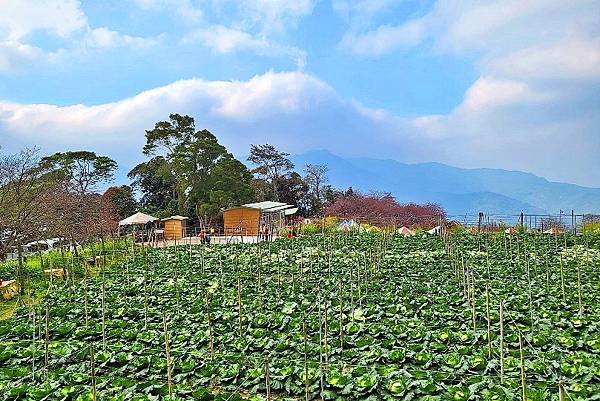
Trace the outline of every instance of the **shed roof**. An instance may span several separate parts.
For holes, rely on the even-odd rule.
[[[188,219],[188,217],[181,216],[179,215],[174,215],[176,216],[172,216],[165,218],[164,218],[160,221],[177,220],[183,221]]]
[[[282,202],[266,201],[261,201],[263,202],[250,203],[242,205],[242,206],[255,209],[266,210],[282,206],[286,206],[287,204]]]
[[[286,205],[277,206],[267,209],[263,209],[263,211],[268,212],[283,211],[294,207],[294,205],[284,204]]]
[[[293,207],[284,210],[284,214],[287,216],[295,214],[298,210],[298,207]]]

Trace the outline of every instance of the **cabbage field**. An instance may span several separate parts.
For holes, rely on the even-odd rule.
[[[10,320],[0,321],[0,400],[241,400],[558,400],[600,400],[600,253],[597,239],[591,236],[523,234],[454,234],[441,237],[423,234],[407,238],[383,232],[351,233],[307,235],[268,243],[136,249],[136,255],[94,275],[52,281],[48,296],[40,304],[21,307]]]

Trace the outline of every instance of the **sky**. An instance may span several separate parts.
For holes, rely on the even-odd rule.
[[[57,151],[87,149],[112,157],[120,163],[120,178],[143,158],[144,131],[174,112],[194,116],[197,129],[208,128],[237,157],[247,155],[251,143],[270,143],[292,154],[323,148],[339,155],[395,159],[406,163],[434,161],[461,167],[488,167],[531,172],[551,180],[600,187],[600,0],[456,0],[92,0],[0,0],[0,145],[5,153],[36,145],[43,154]]]

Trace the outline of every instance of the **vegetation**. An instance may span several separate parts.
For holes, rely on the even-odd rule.
[[[200,246],[135,250],[135,255],[96,275],[52,283],[43,304],[22,307],[11,320],[0,323],[0,399],[63,400],[134,400],[177,399],[258,399],[399,400],[508,400],[593,399],[600,393],[600,253],[598,236],[499,234],[401,237],[385,231],[305,235],[252,245]]]
[[[346,194],[337,196],[333,202],[327,207],[326,212],[327,216],[332,216],[352,218],[357,218],[362,222],[377,226],[410,226],[421,225],[430,227],[440,225],[445,221],[446,215],[444,211],[440,206],[435,204],[419,205],[413,203],[409,204],[400,204],[390,193],[364,195],[353,191],[348,191]]]

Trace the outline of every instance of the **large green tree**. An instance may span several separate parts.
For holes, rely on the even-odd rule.
[[[137,206],[137,202],[135,198],[131,186],[123,185],[119,187],[114,186],[107,189],[103,196],[104,200],[110,203],[114,208],[116,213],[121,220],[135,213]]]
[[[255,187],[265,190],[261,197],[265,199],[269,197],[276,201],[280,201],[280,195],[281,189],[279,185],[282,181],[281,178],[294,168],[293,162],[288,158],[289,153],[280,151],[270,144],[256,145],[251,145],[250,154],[247,160],[251,162],[256,166],[252,171],[257,177],[258,182]],[[265,183],[268,183],[271,190],[267,191],[268,186]]]
[[[96,155],[96,152],[86,151],[69,151],[65,152],[59,152],[41,159],[40,164],[41,166],[61,172],[71,184],[73,189],[80,194],[84,194],[94,190],[98,184],[111,181],[114,173],[117,167],[117,163],[109,157]]]
[[[201,219],[217,216],[222,209],[252,200],[254,193],[251,184],[252,176],[245,166],[233,157],[209,130],[204,129],[196,131],[193,117],[171,114],[169,120],[156,123],[154,128],[146,131],[146,143],[143,150],[148,156],[155,156],[150,161],[137,166],[130,173],[130,177],[140,183],[146,199],[154,198],[153,187],[161,192],[160,198],[168,199],[165,189],[172,188],[172,198],[168,202],[175,201],[177,205],[177,212],[188,215],[194,213]]]
[[[134,189],[139,191],[142,195],[139,203],[141,208],[151,213],[157,213],[162,212],[166,215],[176,214],[178,212],[177,199],[177,182],[170,165],[163,156],[156,156],[145,162],[141,163],[136,166],[128,173],[128,177],[133,181],[132,185]]]

